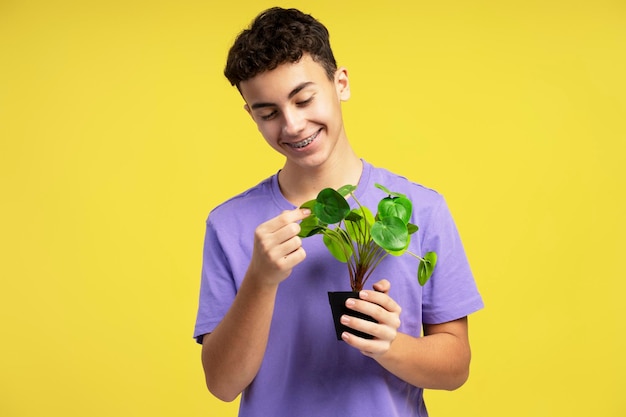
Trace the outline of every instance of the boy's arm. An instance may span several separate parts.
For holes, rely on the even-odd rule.
[[[293,267],[304,260],[305,254],[298,236],[300,229],[298,222],[309,215],[308,210],[287,211],[261,225],[256,229],[253,253],[249,267],[232,305],[223,319],[213,332],[204,336],[202,346],[202,360],[207,386],[213,395],[224,401],[232,401],[249,385],[256,375],[260,367],[265,353],[278,285],[289,276]]]
[[[471,354],[467,333],[468,324],[466,317],[446,323],[434,325],[424,325],[424,337],[417,338],[400,332],[392,344],[391,349],[384,354],[374,358],[384,367],[395,375],[411,384],[422,388],[454,390],[463,385],[469,376],[469,369]]]
[[[395,301],[388,296],[389,283],[386,279],[374,284],[375,291],[365,291],[360,300],[354,300],[355,304],[349,308],[373,316],[379,323],[375,323],[350,317],[350,323],[343,323],[355,329],[376,336],[373,340],[364,339],[348,334],[343,338],[348,344],[360,350],[364,355],[372,357],[391,373],[411,384],[423,388],[452,390],[460,387],[468,379],[471,354],[468,333],[468,322],[466,317],[440,324],[424,324],[424,337],[415,337],[397,332],[400,322],[400,308]]]

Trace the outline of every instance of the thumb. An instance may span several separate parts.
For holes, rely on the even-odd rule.
[[[375,290],[386,294],[389,292],[391,284],[390,283],[387,279],[383,279],[373,284],[374,291]]]

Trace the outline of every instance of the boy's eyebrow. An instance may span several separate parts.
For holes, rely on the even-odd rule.
[[[288,95],[289,100],[290,99],[292,98],[302,90],[310,85],[314,84],[314,83],[310,81],[308,82],[304,82],[295,87]],[[267,107],[272,107],[276,105],[273,103],[259,102],[261,103],[255,103],[250,106],[251,109],[257,109]]]

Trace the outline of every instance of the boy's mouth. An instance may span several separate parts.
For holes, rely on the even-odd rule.
[[[296,149],[300,149],[305,147],[307,146],[315,140],[321,131],[321,129],[309,137],[299,142],[291,143],[287,143],[287,145],[291,147]]]

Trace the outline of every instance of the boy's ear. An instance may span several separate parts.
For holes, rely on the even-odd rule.
[[[350,97],[350,88],[347,69],[344,67],[339,67],[335,74],[335,84],[337,91],[338,96],[341,101],[347,101]]]
[[[252,117],[252,115],[250,107],[249,108],[248,104],[246,104],[243,106],[245,111]]]

